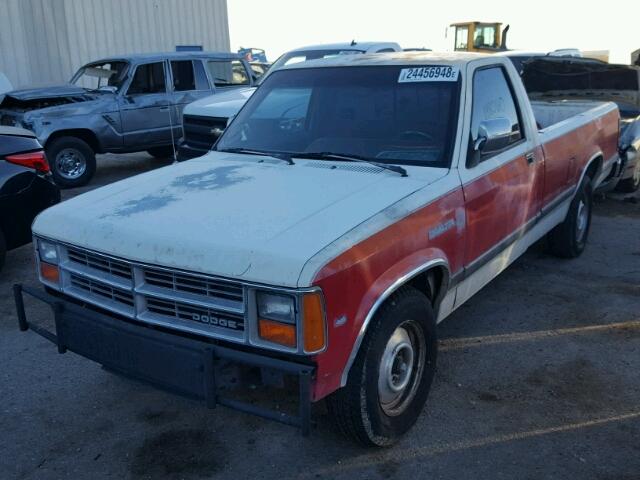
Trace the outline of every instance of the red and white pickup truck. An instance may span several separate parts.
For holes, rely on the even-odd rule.
[[[608,176],[617,159],[619,113],[614,103],[531,103],[512,64],[505,57],[465,54],[441,56],[423,52],[349,56],[295,65],[272,73],[240,111],[209,155],[140,175],[81,195],[43,212],[33,225],[39,274],[47,292],[16,286],[15,291],[21,329],[32,327],[24,313],[22,293],[29,293],[49,303],[55,312],[56,332],[36,330],[57,344],[60,351],[72,350],[115,371],[206,400],[209,406],[221,404],[298,426],[308,433],[311,403],[326,398],[330,415],[344,431],[362,443],[379,446],[391,444],[414,424],[426,401],[437,363],[437,324],[499,274],[535,242],[546,234],[551,252],[563,257],[576,257],[583,251],[589,232],[593,189]],[[299,413],[285,414],[241,401],[221,389],[220,365],[229,362],[257,367],[271,380],[280,374],[299,378]]]

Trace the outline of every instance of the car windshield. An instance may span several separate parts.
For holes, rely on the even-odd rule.
[[[459,81],[436,81],[432,78],[427,81],[399,82],[401,72],[409,70],[400,66],[338,67],[284,69],[269,75],[232,122],[216,145],[216,150],[247,150],[295,155],[327,153],[353,156],[382,163],[443,167],[449,166],[456,121],[459,90]]]
[[[114,87],[116,91],[120,89],[125,79],[128,63],[123,61],[112,61],[86,65],[80,68],[72,78],[70,83],[87,89],[96,90],[106,86],[110,87]]]

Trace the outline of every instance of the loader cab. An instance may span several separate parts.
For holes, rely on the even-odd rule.
[[[450,25],[455,28],[454,43],[454,50],[468,52],[493,52],[505,50],[506,36],[502,36],[501,23],[473,22],[462,22]],[[508,29],[508,25],[504,30],[505,35]]]

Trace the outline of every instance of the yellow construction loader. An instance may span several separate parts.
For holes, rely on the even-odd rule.
[[[506,42],[509,25],[501,30],[502,23],[494,22],[483,22],[476,21],[472,22],[461,22],[450,25],[455,28],[454,43],[454,51],[478,52],[482,52],[486,53],[497,52],[506,50]]]

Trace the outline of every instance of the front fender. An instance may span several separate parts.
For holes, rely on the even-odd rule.
[[[439,302],[447,288],[449,276],[449,262],[444,252],[438,248],[427,248],[417,251],[395,263],[376,278],[366,278],[370,272],[365,268],[349,269],[323,279],[318,284],[324,291],[327,304],[327,318],[329,330],[329,349],[316,357],[318,367],[316,384],[314,390],[314,400],[320,399],[346,384],[350,369],[354,362],[365,335],[378,309],[393,293],[419,274],[437,267],[444,270],[440,293],[435,302]]]

